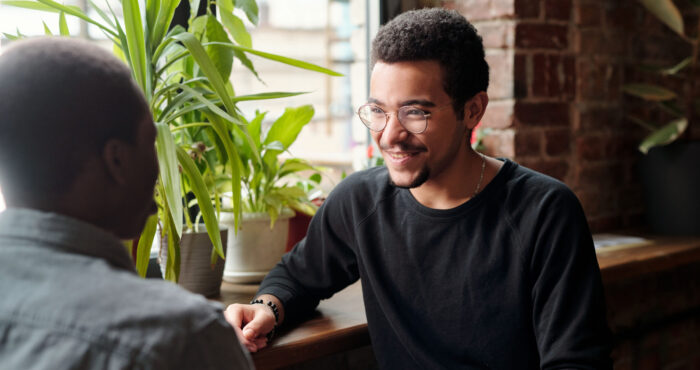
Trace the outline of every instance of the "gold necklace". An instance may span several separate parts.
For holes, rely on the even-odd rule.
[[[482,159],[482,163],[480,177],[474,192],[472,196],[472,199],[479,192],[483,180],[485,169],[485,165],[486,163],[484,155],[478,152],[476,152],[481,158]]]

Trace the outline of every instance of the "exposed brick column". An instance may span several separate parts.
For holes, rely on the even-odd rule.
[[[654,114],[646,105],[622,95],[622,83],[648,79],[634,67],[642,60],[648,62],[670,62],[668,47],[678,40],[635,0],[456,0],[443,2],[443,6],[458,10],[476,26],[483,38],[491,70],[490,103],[482,124],[494,130],[484,141],[489,154],[513,159],[522,164],[561,180],[571,187],[582,202],[592,229],[596,232],[639,226],[642,222],[643,205],[635,167],[638,157],[636,146],[644,132],[624,118],[627,112],[641,112],[641,116],[654,118]],[[686,20],[692,24],[697,18]]]

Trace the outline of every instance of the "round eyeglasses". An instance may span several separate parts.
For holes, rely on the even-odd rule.
[[[400,124],[409,132],[416,134],[423,133],[427,128],[428,119],[432,114],[412,106],[403,106],[398,109],[396,114]],[[392,113],[386,112],[375,104],[368,103],[363,105],[358,109],[357,113],[360,119],[365,126],[372,131],[379,132],[384,130]]]

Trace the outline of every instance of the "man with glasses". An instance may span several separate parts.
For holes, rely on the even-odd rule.
[[[585,369],[610,368],[610,335],[606,323],[601,279],[588,226],[576,196],[562,183],[505,159],[489,158],[470,149],[470,133],[480,121],[487,106],[488,69],[481,40],[472,25],[456,12],[439,9],[406,12],[382,27],[373,43],[372,58],[373,65],[368,102],[357,111],[381,151],[387,165],[351,175],[332,192],[311,223],[307,235],[262,282],[254,305],[231,305],[226,316],[237,329],[242,342],[253,352],[267,345],[266,335],[284,320],[296,319],[313,310],[317,303],[360,278],[374,354],[382,368],[411,369],[493,368],[498,369],[574,368]]]

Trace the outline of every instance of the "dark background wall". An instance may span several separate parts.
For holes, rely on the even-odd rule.
[[[651,75],[638,70],[639,62],[674,64],[689,54],[689,46],[644,9],[637,0],[461,0],[443,1],[442,6],[455,9],[472,21],[482,34],[492,70],[491,101],[483,125],[494,130],[485,140],[489,154],[512,158],[522,164],[562,180],[573,189],[583,204],[593,232],[626,229],[644,229],[644,208],[636,167],[640,155],[636,148],[645,131],[624,117],[633,112],[649,119],[660,118],[658,112],[637,99],[624,95],[620,87],[626,83],[659,80]],[[686,28],[697,34],[698,12],[685,17]],[[688,88],[680,79],[665,84],[677,92],[689,93]],[[678,0],[678,7],[691,8],[686,0]],[[700,124],[692,129],[694,137],[700,137]]]

